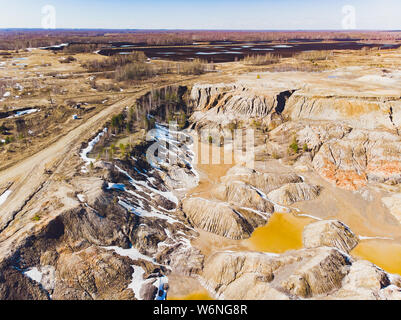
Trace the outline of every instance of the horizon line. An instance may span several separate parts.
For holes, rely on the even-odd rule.
[[[97,31],[101,30],[106,31],[225,31],[258,32],[342,32],[346,33],[359,32],[401,32],[401,29],[203,29],[197,28],[193,29],[169,28],[107,28],[81,28],[79,27],[75,28],[71,27],[50,29],[41,28],[7,27],[0,27],[0,30],[4,31],[11,30],[24,30],[47,31],[66,31],[70,30]]]

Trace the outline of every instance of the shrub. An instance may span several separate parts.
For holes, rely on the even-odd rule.
[[[154,76],[156,73],[155,69],[150,65],[146,63],[142,62],[133,62],[121,67],[117,67],[115,74],[115,80],[119,81],[136,80],[140,80],[149,78]]]
[[[238,123],[236,122],[231,122],[227,127],[229,131],[230,129],[231,134],[234,134],[235,131],[238,127]]]
[[[307,51],[301,52],[296,56],[298,59],[311,61],[328,60],[331,55],[332,57],[333,53],[334,52],[325,50],[321,50],[319,51]]]
[[[199,59],[194,59],[193,61],[189,62],[185,62],[181,64],[180,65],[179,73],[186,75],[199,75],[204,73],[206,68],[206,63]]]
[[[70,63],[76,61],[76,58],[75,58],[71,56],[67,56],[69,57],[59,60],[60,63]]]
[[[306,62],[302,62],[304,63],[293,64],[285,63],[271,66],[267,71],[274,72],[290,72],[294,71],[307,72],[319,72],[325,70],[330,69],[330,65],[321,65],[313,64]]]
[[[276,152],[278,151],[273,151],[272,156],[272,158],[278,160],[276,159],[280,159],[280,155]]]
[[[93,60],[83,63],[82,66],[92,72],[108,71],[112,71],[119,67],[135,62],[140,62],[138,61],[144,62],[146,59],[146,55],[142,52],[137,52],[135,51],[128,55],[118,55],[112,56],[102,60]]]
[[[144,116],[145,124],[145,129],[149,131],[150,130],[154,129],[156,124],[156,122],[154,118],[152,117],[150,117],[146,115]]]
[[[123,114],[118,114],[120,115],[115,115],[113,116],[111,121],[111,125],[115,132],[120,130],[122,127],[124,122],[124,118]]]
[[[92,52],[96,50],[97,50],[98,46],[97,44],[86,44],[82,43],[84,44],[71,44],[64,48],[64,52],[72,54],[79,53],[85,53]]]
[[[296,138],[294,137],[292,142],[289,147],[294,153],[298,153],[299,149],[299,148]]]
[[[186,126],[187,122],[187,116],[185,112],[181,110],[179,115],[178,118],[177,125],[178,123],[179,129],[183,129]]]
[[[251,126],[254,128],[259,128],[263,125],[262,124],[261,120],[253,119],[252,122]]]
[[[14,137],[12,136],[7,136],[5,140],[5,144],[8,144],[14,141]]]
[[[7,133],[9,129],[3,124],[0,126],[0,134],[7,134]]]
[[[281,56],[272,54],[270,53],[266,53],[268,54],[260,55],[251,55],[247,56],[242,60],[244,64],[251,65],[267,65],[274,64],[280,62],[281,58]]]

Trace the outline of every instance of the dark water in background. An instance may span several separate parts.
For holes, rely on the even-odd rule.
[[[337,39],[337,41],[327,42],[320,40],[311,40],[305,41],[301,39],[292,39],[286,43],[278,44],[274,44],[270,41],[255,41],[251,42],[229,41],[213,41],[206,45],[201,45],[201,43],[194,43],[193,45],[173,46],[165,46],[161,47],[153,46],[149,46],[143,43],[118,42],[107,44],[103,44],[99,52],[100,55],[110,56],[118,54],[128,54],[133,51],[143,51],[149,59],[165,59],[179,61],[187,60],[188,61],[197,58],[211,62],[230,62],[242,59],[246,56],[250,55],[272,53],[280,55],[283,57],[290,57],[299,52],[313,50],[357,50],[366,47],[373,47],[386,49],[399,48],[401,44],[384,44],[362,43],[353,40]],[[62,48],[53,48],[56,50],[64,49]],[[50,46],[48,49],[54,50]]]
[[[293,41],[285,44],[275,45],[268,43],[244,43],[224,45],[212,44],[205,46],[191,46],[179,47],[175,46],[163,47],[145,47],[128,46],[111,48],[107,48],[100,50],[99,54],[104,55],[127,54],[133,51],[143,51],[148,58],[155,59],[184,60],[191,60],[197,58],[211,62],[229,62],[242,59],[246,56],[250,55],[272,53],[281,55],[283,57],[290,57],[299,52],[313,50],[357,50],[366,47],[378,47],[386,49],[401,47],[398,45],[387,45],[369,44],[347,41],[326,43],[322,42],[300,43]]]

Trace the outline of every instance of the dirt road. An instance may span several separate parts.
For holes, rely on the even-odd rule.
[[[52,167],[54,169],[62,165],[63,161],[70,152],[79,147],[82,142],[89,139],[96,131],[100,129],[109,116],[120,111],[125,107],[133,104],[140,94],[144,93],[139,90],[137,93],[125,98],[103,110],[74,129],[62,137],[56,142],[34,155],[7,169],[0,172],[0,186],[13,183],[9,190],[10,194],[4,203],[0,205],[0,231],[4,229],[30,197],[45,184],[49,176],[45,173],[45,169]]]

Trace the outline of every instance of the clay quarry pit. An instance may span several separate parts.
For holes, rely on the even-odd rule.
[[[401,52],[399,41],[376,41],[364,39],[293,39],[285,41],[208,40],[193,44],[159,45],[130,41],[109,41],[96,51],[73,53],[68,45],[0,51],[0,299],[47,300],[126,300],[195,299],[262,300],[401,299]],[[195,163],[199,153],[194,140],[200,132],[218,131],[217,139],[207,136],[201,143],[223,154],[221,134],[251,128],[254,133],[254,165],[250,168],[247,157],[229,164]],[[255,58],[244,60],[245,56],[268,52],[280,55],[262,63]],[[155,164],[149,162],[145,153],[155,144],[160,144]],[[175,163],[160,156],[167,151],[176,154]],[[177,123],[177,131],[168,131],[168,122]],[[233,154],[242,152],[233,145],[229,150]],[[85,44],[91,48],[98,43],[94,40]],[[203,60],[190,64],[197,56]],[[132,52],[144,52],[133,57]]]

